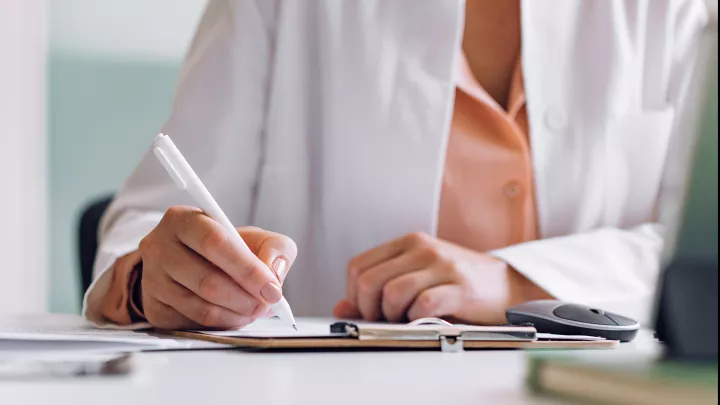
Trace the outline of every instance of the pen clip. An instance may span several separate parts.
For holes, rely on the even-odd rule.
[[[181,190],[185,190],[187,187],[187,185],[175,168],[172,163],[167,156],[160,147],[155,147],[153,152],[163,166],[169,174],[176,184]]]

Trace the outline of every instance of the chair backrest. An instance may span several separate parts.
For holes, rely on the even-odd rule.
[[[78,232],[79,261],[80,265],[81,294],[80,297],[81,303],[85,292],[91,284],[93,276],[93,267],[98,245],[98,232],[101,219],[105,211],[112,200],[113,196],[111,195],[100,198],[89,203],[82,211],[79,223]]]

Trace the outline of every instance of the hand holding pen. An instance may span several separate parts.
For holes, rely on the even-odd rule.
[[[193,197],[199,207],[171,207],[161,221],[139,244],[143,265],[142,284],[142,303],[145,316],[153,326],[166,329],[238,328],[253,322],[256,318],[268,315],[270,311],[294,327],[295,322],[289,306],[282,295],[281,285],[297,254],[296,245],[291,239],[283,235],[251,227],[235,229],[197,176],[168,137],[161,134],[155,139],[154,152],[177,185]]]

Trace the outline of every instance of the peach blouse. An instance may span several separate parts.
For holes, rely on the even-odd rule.
[[[447,151],[439,214],[438,237],[474,250],[484,252],[536,239],[537,229],[527,115],[521,63],[519,55],[513,76],[507,106],[500,106],[476,80],[463,55],[458,72],[455,105]]]

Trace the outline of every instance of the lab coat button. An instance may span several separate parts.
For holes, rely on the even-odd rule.
[[[545,116],[545,123],[547,128],[551,130],[557,130],[561,129],[565,127],[567,123],[567,118],[565,114],[562,110],[551,108],[546,111]]]

